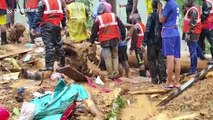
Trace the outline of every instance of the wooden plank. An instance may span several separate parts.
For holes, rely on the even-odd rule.
[[[187,119],[192,119],[200,115],[197,113],[193,113],[195,114],[183,115],[182,115],[178,117],[173,118],[170,120],[187,120],[185,119],[189,120]]]
[[[22,50],[14,51],[14,52],[2,55],[0,55],[0,59],[1,59],[12,56],[16,55],[16,56],[20,54],[25,53],[32,51],[32,49],[24,49],[26,50]]]
[[[134,95],[137,94],[151,94],[160,93],[164,93],[167,91],[163,89],[149,89],[147,90],[143,90],[131,91],[127,93]]]
[[[62,73],[72,79],[76,81],[77,83],[77,81],[80,82],[86,82],[87,80],[85,76],[80,72],[74,68],[70,66],[65,66],[67,67],[59,68],[57,71],[61,73]]]

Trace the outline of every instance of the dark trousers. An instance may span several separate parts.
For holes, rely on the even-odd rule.
[[[61,35],[61,31],[60,27],[56,26],[53,25],[49,23],[46,23],[42,26],[41,31],[42,37],[45,47],[46,54],[45,57],[45,67],[49,69],[53,69],[55,58],[55,52],[58,58],[59,58],[60,62],[65,62],[65,53],[62,47]]]
[[[202,31],[200,35],[200,37],[198,43],[198,44],[204,54],[205,52],[205,38],[206,36],[211,46],[210,49],[210,51],[213,58],[213,29],[202,29]]]
[[[197,57],[198,57],[197,53],[198,45],[197,41],[190,41],[188,42],[187,43],[187,44],[189,48],[190,56],[191,65],[189,71],[189,73],[193,73],[197,72],[197,60],[198,62]]]
[[[147,50],[148,63],[150,74],[153,82],[159,82],[157,83],[165,82],[166,80],[166,60],[164,56],[160,47],[156,45],[149,45],[147,48]]]

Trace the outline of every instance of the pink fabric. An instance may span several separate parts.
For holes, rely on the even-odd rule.
[[[112,12],[112,7],[110,3],[106,2],[106,0],[100,0],[100,2],[104,3],[104,4],[106,8],[106,12]]]
[[[106,8],[106,12],[112,12],[112,8],[111,4],[107,2],[103,2]]]
[[[92,82],[90,78],[86,76],[88,83],[89,86],[93,88],[95,88],[99,90],[103,93],[109,93],[111,90],[107,88],[102,88]]]

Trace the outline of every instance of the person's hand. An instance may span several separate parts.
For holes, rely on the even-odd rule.
[[[162,9],[163,5],[161,2],[158,2],[158,3],[157,7],[159,12],[162,11],[163,7]]]
[[[185,36],[185,41],[188,42],[190,41],[190,35],[186,33]]]
[[[119,5],[120,9],[122,7],[126,7],[124,5],[120,4]]]
[[[32,35],[36,35],[36,33],[35,29],[31,29],[31,33]]]
[[[145,50],[145,46],[141,45],[141,47],[140,47],[142,52],[146,51]]]
[[[133,51],[134,50],[130,50],[130,55],[132,55]]]

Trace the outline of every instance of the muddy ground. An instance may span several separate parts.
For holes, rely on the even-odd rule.
[[[104,88],[107,88],[111,91],[108,93],[103,93],[98,89],[92,88],[85,82],[80,83],[89,91],[94,99],[95,103],[102,112],[106,115],[111,111],[112,107],[112,103],[115,98],[118,94],[117,91],[122,91],[121,94],[125,101],[125,106],[120,112],[117,119],[124,120],[160,120],[158,115],[164,114],[169,120],[177,117],[187,115],[195,114],[195,116],[189,119],[208,120],[213,120],[213,78],[209,78],[198,82],[193,86],[189,89],[166,105],[162,107],[157,106],[158,103],[168,95],[168,92],[164,93],[142,94],[130,94],[131,91],[143,91],[156,89],[161,90],[161,85],[155,85],[151,84],[150,79],[138,77],[139,76],[136,68],[131,68],[131,79],[124,78],[120,78],[121,81],[119,82],[108,80],[106,76],[106,72],[98,70],[100,73],[97,74],[93,73],[90,69],[91,65],[88,66],[88,62],[84,62],[86,55],[90,54],[87,49],[81,48],[80,57],[72,57],[72,54],[67,56],[67,64],[75,66],[75,68],[85,74],[95,77],[100,74],[105,78],[105,84]],[[42,88],[46,91],[55,89],[54,88],[55,83],[47,79],[46,78],[44,82],[41,86],[37,85],[41,82],[39,81],[24,79],[20,77],[18,80],[8,80],[0,81],[0,106],[4,106],[10,111],[11,115],[11,120],[17,120],[18,115],[15,115],[16,111],[21,109],[22,103],[18,103],[15,98],[16,94],[18,88],[23,87],[26,89],[24,95],[24,101],[29,101],[33,98],[32,94]],[[31,62],[22,62],[21,58],[27,54],[22,54],[17,57],[13,56],[17,61],[21,68],[28,68],[32,71],[38,70],[42,66],[43,58],[38,55],[33,55],[36,53],[30,52],[34,57],[32,57]],[[18,45],[11,45],[5,46],[0,48],[0,55],[16,52],[14,51],[25,49],[24,44]],[[9,72],[19,71],[19,69],[14,70],[14,66],[9,63],[7,63],[1,59],[0,62],[0,75],[11,73]],[[94,118],[88,111],[84,111],[84,113],[76,113],[76,119],[86,120]],[[95,67],[99,61],[93,60]],[[101,58],[97,56],[98,60]]]

